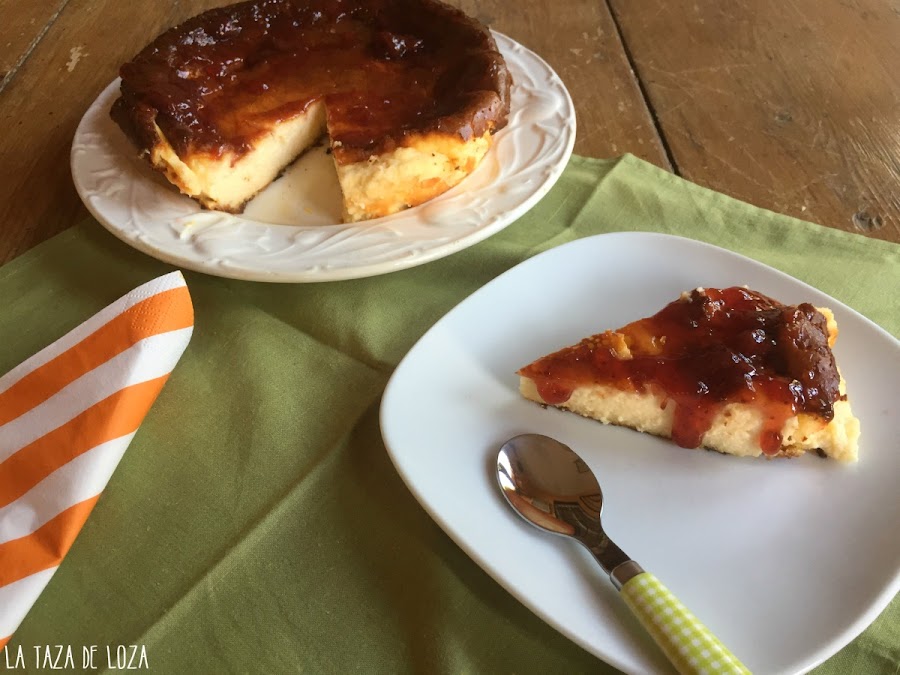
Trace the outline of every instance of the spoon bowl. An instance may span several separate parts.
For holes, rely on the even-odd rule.
[[[502,446],[498,455],[497,474],[502,493],[515,511],[533,525],[546,531],[574,538],[588,549],[618,587],[643,570],[626,556],[604,533],[600,518],[603,505],[602,490],[596,477],[584,461],[567,446],[552,438],[535,434],[526,434],[511,439]],[[614,574],[617,567],[628,562],[633,563]]]

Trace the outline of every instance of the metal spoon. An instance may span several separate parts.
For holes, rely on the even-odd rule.
[[[510,505],[528,522],[545,531],[573,538],[586,546],[620,592],[624,600],[679,672],[683,674],[712,673],[749,673],[746,667],[664,586],[651,574],[645,571],[608,538],[601,526],[602,494],[598,481],[586,463],[569,447],[554,439],[536,434],[525,434],[510,439],[500,449],[497,465],[497,476],[502,493]]]

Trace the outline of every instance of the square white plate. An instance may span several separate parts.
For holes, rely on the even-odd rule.
[[[540,532],[523,522],[504,502],[494,477],[497,451],[506,438],[534,431],[556,437],[577,451],[598,475],[605,496],[604,524],[609,537],[671,589],[754,673],[801,673],[828,658],[855,637],[885,608],[900,588],[900,500],[896,481],[900,473],[896,420],[900,415],[900,342],[842,303],[784,274],[736,254],[692,240],[651,233],[614,233],[579,240],[531,258],[480,289],[441,319],[410,351],[393,374],[382,402],[381,422],[385,443],[399,473],[424,508],[475,561],[534,612],[586,649],[625,672],[657,672],[669,667],[599,569],[578,545]],[[841,332],[834,350],[862,429],[859,463],[848,466],[812,455],[793,460],[744,459],[679,448],[667,441],[538,406],[519,397],[516,370],[536,358],[587,336],[656,312],[686,289],[745,285],[786,303],[810,302],[833,309]]]

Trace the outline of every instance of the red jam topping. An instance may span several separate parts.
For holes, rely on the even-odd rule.
[[[777,454],[782,442],[780,432],[786,420],[801,411],[827,419],[833,418],[833,404],[839,397],[839,376],[830,347],[825,317],[811,305],[786,306],[752,290],[735,287],[723,289],[699,289],[663,308],[658,314],[635,322],[617,331],[595,335],[523,368],[518,374],[533,380],[543,401],[554,406],[565,402],[577,386],[603,384],[626,390],[655,392],[669,405],[675,403],[672,438],[681,447],[698,447],[717,414],[729,403],[751,403],[765,413],[760,445],[765,454]]]

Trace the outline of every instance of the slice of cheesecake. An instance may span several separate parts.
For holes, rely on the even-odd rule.
[[[798,456],[810,451],[843,461],[857,460],[859,423],[853,415],[831,348],[838,334],[833,312],[806,304],[787,306],[746,288],[733,287],[724,289],[700,288],[683,294],[656,314],[612,331],[597,334],[542,358],[519,370],[521,394],[530,400],[568,410],[604,423],[620,425],[668,438],[684,448],[702,447],[737,456]]]
[[[493,134],[506,125],[509,106],[510,75],[490,31],[462,12],[435,0],[255,0],[205,12],[163,33],[120,69],[121,93],[110,114],[150,164],[180,190],[210,209],[238,212],[306,149],[327,136],[343,195],[345,221],[357,221],[389,215],[431,199],[453,187],[474,170],[491,146]]]

